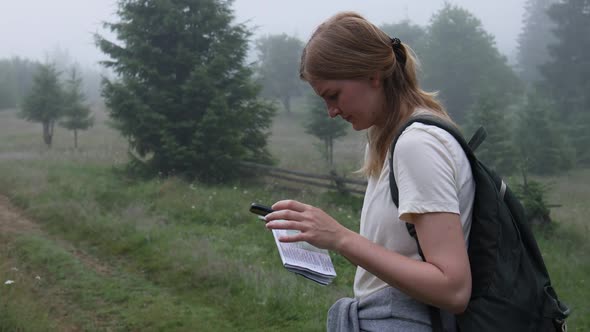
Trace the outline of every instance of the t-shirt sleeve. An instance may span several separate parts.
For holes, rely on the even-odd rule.
[[[440,137],[424,129],[408,127],[400,137],[395,147],[393,159],[395,177],[399,193],[399,218],[408,222],[412,222],[411,214],[420,214],[432,212],[439,212],[460,213],[458,195],[456,166],[451,152]]]

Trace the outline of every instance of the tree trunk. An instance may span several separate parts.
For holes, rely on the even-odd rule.
[[[326,158],[328,162],[330,169],[332,168],[333,164],[333,139],[328,138],[325,140],[326,150]]]
[[[528,190],[528,186],[527,171],[526,166],[524,166],[521,168],[521,172],[523,177],[523,188],[526,193]]]
[[[51,147],[52,143],[52,140],[54,132],[55,121],[54,120],[50,120],[49,123],[49,144]]]
[[[286,96],[282,98],[282,102],[285,108],[287,113],[291,113],[290,96]]]
[[[50,149],[52,144],[53,128],[53,121],[45,121],[42,123],[43,129],[43,139],[45,144],[46,144]]]
[[[330,157],[329,152],[330,150],[328,146],[329,146],[330,142],[327,138],[324,138],[324,157],[329,164],[330,162]]]
[[[77,129],[74,129],[74,142],[75,148],[77,151],[78,147],[78,140]]]

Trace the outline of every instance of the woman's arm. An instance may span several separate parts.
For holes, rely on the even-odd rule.
[[[409,215],[415,225],[421,247],[427,262],[417,261],[389,250],[344,227],[320,209],[295,201],[280,201],[273,205],[274,212],[266,216],[268,229],[292,229],[302,231],[298,234],[280,238],[284,242],[306,241],[318,247],[325,248],[339,253],[355,264],[362,267],[382,280],[418,300],[455,313],[460,313],[465,310],[471,294],[471,277],[469,263],[459,215],[450,213],[430,213]],[[285,219],[281,222],[271,222],[271,220]]]

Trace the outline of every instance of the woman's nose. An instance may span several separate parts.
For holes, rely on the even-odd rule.
[[[341,113],[338,107],[334,106],[328,106],[328,113],[331,118],[333,118],[337,116]]]

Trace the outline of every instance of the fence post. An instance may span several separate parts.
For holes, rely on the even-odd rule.
[[[333,168],[330,172],[330,174],[332,177],[338,192],[342,194],[349,194],[349,192],[346,187],[346,185],[338,175],[336,171]]]

